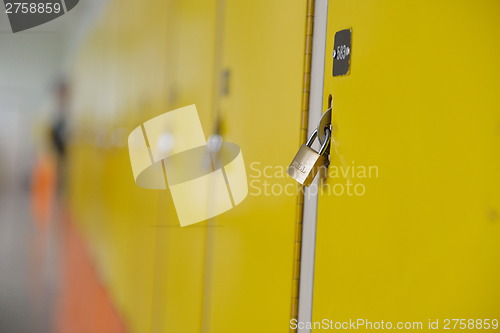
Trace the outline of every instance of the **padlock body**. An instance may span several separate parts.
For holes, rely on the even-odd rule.
[[[301,184],[305,186],[309,186],[313,181],[316,175],[320,168],[325,163],[325,157],[320,155],[314,150],[307,145],[303,144],[300,148],[290,165],[287,171],[289,175]]]

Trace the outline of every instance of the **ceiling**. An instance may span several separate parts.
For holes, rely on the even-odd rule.
[[[28,30],[16,33],[12,33],[3,5],[0,6],[0,110],[19,110],[23,112],[40,112],[40,107],[50,95],[55,83],[67,70],[71,63],[73,56],[89,30],[100,16],[108,1],[102,0],[86,0],[80,2],[75,8],[64,15],[50,22]]]

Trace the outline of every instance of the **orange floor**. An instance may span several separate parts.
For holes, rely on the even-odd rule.
[[[99,280],[91,261],[82,238],[72,224],[69,214],[65,213],[61,233],[61,279],[59,295],[56,302],[54,323],[55,333],[120,333],[127,332],[125,324],[116,310],[105,288]]]

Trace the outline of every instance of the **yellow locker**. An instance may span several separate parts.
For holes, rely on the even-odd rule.
[[[158,203],[157,244],[155,279],[155,307],[153,315],[153,332],[171,332],[180,333],[201,332],[202,328],[204,291],[206,228],[206,223],[200,223],[192,226],[180,228],[170,191],[160,191],[160,199]],[[216,50],[216,34],[217,0],[175,0],[168,3],[168,12],[166,69],[167,87],[165,93],[168,98],[167,107],[162,113],[195,103],[206,138],[213,129],[214,123],[213,117],[214,65]]]
[[[500,319],[500,217],[500,154],[500,120],[498,92],[500,88],[500,47],[498,41],[500,30],[500,3],[493,1],[350,1],[329,1],[324,95],[326,108],[328,95],[332,94],[334,136],[337,152],[333,151],[329,177],[319,198],[313,314],[313,321],[328,319],[341,322],[359,319],[390,322],[422,322],[423,331],[428,331],[428,320],[439,320],[439,331],[444,329],[445,319]],[[352,27],[351,69],[349,75],[332,77],[332,53],[335,32]],[[351,195],[346,192],[350,183]]]
[[[70,160],[70,194],[75,220],[83,233],[99,277],[103,282],[130,332],[147,332],[152,330],[155,308],[155,269],[159,195],[158,191],[144,191],[135,185],[131,173],[126,139],[128,134],[134,127],[155,115],[164,112],[166,105],[165,91],[166,87],[165,63],[166,55],[166,2],[156,1],[145,6],[135,1],[112,1],[105,9],[103,15],[81,49],[75,63],[72,77],[74,122],[79,139],[72,146]]]
[[[299,141],[300,112],[301,108],[306,12],[306,1],[244,1],[228,0],[220,10],[222,17],[222,55],[220,71],[226,74],[221,84],[226,92],[217,103],[217,111],[222,119],[224,140],[238,144],[242,151],[249,180],[249,195],[240,205],[207,223],[207,256],[205,276],[205,291],[203,332],[253,332],[257,330],[268,332],[287,332],[291,309],[292,285],[292,269],[294,254],[296,206],[296,185],[293,180],[287,177],[285,169],[293,155]],[[290,193],[277,193],[288,184]],[[274,185],[275,193],[270,192]]]

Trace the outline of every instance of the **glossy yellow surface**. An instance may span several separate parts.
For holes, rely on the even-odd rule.
[[[426,329],[428,319],[441,321],[441,330],[444,318],[500,318],[500,312],[500,173],[500,102],[497,95],[500,90],[500,46],[497,41],[500,33],[500,3],[493,1],[342,1],[330,1],[329,7],[324,96],[333,95],[333,116],[338,153],[334,155],[331,168],[354,165],[378,167],[378,179],[374,170],[370,179],[359,176],[330,178],[326,185],[363,183],[367,192],[361,196],[322,194],[319,201],[313,320],[331,319],[337,321],[362,318],[374,321],[422,321]],[[333,41],[335,31],[352,28],[351,74],[344,77],[331,77]]]
[[[199,224],[184,228],[180,228],[169,191],[161,191],[158,207],[160,229],[158,229],[158,258],[158,274],[157,278],[158,294],[158,306],[155,315],[158,332],[201,332],[203,314],[204,276],[206,231],[205,225]],[[191,104],[196,104],[204,132],[207,137],[213,126],[212,108],[214,73],[213,67],[215,51],[216,21],[216,1],[187,0],[189,1],[169,1],[169,8],[167,33],[168,39],[166,64],[167,68],[166,75],[169,81],[168,91],[170,95],[166,111]]]
[[[147,5],[132,1],[114,1],[108,6],[99,24],[82,48],[75,66],[73,80],[76,140],[73,146],[70,170],[71,177],[70,194],[74,217],[84,234],[100,275],[131,332],[193,332],[200,331],[204,248],[205,228],[181,229],[171,199],[165,191],[145,190],[134,184],[126,142],[129,132],[143,122],[176,107],[196,103],[204,125],[209,125],[212,90],[213,37],[215,33],[214,18],[210,11],[215,6],[205,1],[154,2]],[[193,21],[196,15],[199,20],[196,25],[184,21]]]
[[[301,107],[306,3],[302,1],[226,1],[224,12],[222,68],[230,71],[229,94],[221,98],[219,106],[224,126],[223,137],[228,141],[237,143],[242,149],[250,184],[248,197],[236,208],[216,218],[209,230],[207,254],[211,264],[207,268],[209,290],[206,308],[211,314],[205,323],[207,332],[227,333],[240,332],[287,332],[291,306],[294,233],[296,208],[295,183],[286,173],[285,169],[298,148]],[[280,192],[288,183],[290,196]],[[277,196],[270,193],[273,185]],[[262,173],[265,166],[268,178]],[[269,184],[265,194],[265,181]]]
[[[217,332],[253,332],[261,327],[268,332],[287,332],[290,310],[296,200],[294,181],[286,176],[284,170],[298,147],[302,89],[305,19],[305,2],[280,0],[254,2],[203,0],[156,1],[145,3],[126,1],[111,1],[96,27],[79,52],[72,75],[74,132],[69,169],[69,192],[71,212],[85,238],[99,275],[131,332]],[[290,195],[257,195],[255,187],[243,203],[211,221],[180,228],[169,191],[145,190],[135,185],[126,145],[127,135],[143,122],[167,111],[196,103],[206,137],[214,132],[217,117],[222,120],[224,140],[240,145],[250,181],[266,166],[274,167],[269,173],[281,170],[281,177],[258,177],[260,184],[255,186],[264,192],[263,183],[289,185]],[[221,70],[229,70],[228,95],[218,96]]]
[[[163,111],[165,106],[165,42],[165,5],[160,1],[155,2],[156,10],[132,1],[115,1],[104,12],[99,23],[80,51],[74,67],[72,81],[73,99],[74,141],[71,146],[69,172],[70,176],[69,191],[72,219],[77,223],[85,237],[88,249],[94,261],[98,274],[131,332],[151,332],[153,316],[155,288],[156,235],[159,195],[158,191],[144,191],[136,186],[130,176],[131,171],[126,142],[128,133],[141,122]]]

